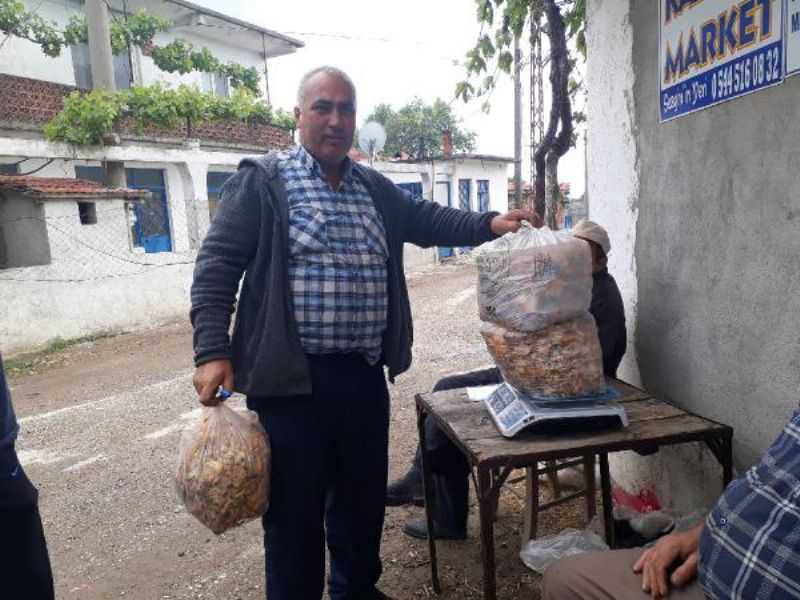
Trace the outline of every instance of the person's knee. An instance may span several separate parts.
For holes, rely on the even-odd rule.
[[[574,561],[565,558],[557,561],[546,569],[542,582],[542,600],[578,600],[580,597],[572,584],[575,580],[577,576]]]
[[[438,380],[435,384],[432,391],[436,392],[448,390],[455,389],[462,387],[461,382],[462,377],[459,375],[451,375]]]

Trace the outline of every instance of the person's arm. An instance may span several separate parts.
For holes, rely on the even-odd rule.
[[[11,401],[10,391],[6,381],[4,368],[2,360],[2,355],[0,355],[0,475],[5,475],[7,470],[9,470],[16,466],[16,456],[14,450],[14,443],[17,435],[18,427]]]
[[[523,219],[533,222],[541,221],[529,209],[516,209],[502,215],[497,212],[476,213],[442,206],[435,202],[413,199],[403,191],[403,199],[406,203],[405,240],[422,247],[439,246],[476,246],[509,232],[517,232]]]
[[[247,265],[255,254],[260,233],[260,204],[258,194],[254,185],[255,168],[241,170],[224,186],[221,200],[206,237],[198,253],[191,290],[191,320],[194,330],[195,372],[194,385],[203,404],[212,405],[217,403],[216,393],[219,386],[231,390],[233,386],[229,329],[231,316],[234,311],[239,283]]]
[[[648,549],[642,554],[633,567],[634,573],[642,573],[642,589],[650,594],[653,599],[665,598],[669,592],[669,586],[683,587],[696,579],[697,575],[699,556],[698,548],[704,525],[703,521],[695,527],[684,532],[672,534],[662,537],[653,547]]]

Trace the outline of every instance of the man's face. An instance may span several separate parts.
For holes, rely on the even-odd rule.
[[[336,167],[343,161],[352,145],[354,133],[356,112],[353,92],[347,82],[337,76],[322,72],[316,75],[307,83],[303,106],[295,108],[295,115],[302,145],[325,167]]]

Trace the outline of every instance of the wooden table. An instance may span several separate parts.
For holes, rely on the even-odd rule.
[[[453,390],[417,395],[416,401],[420,447],[426,449],[424,418],[432,418],[464,454],[471,465],[479,506],[484,600],[496,600],[494,540],[494,518],[500,490],[512,470],[526,467],[528,474],[529,505],[526,516],[526,531],[535,536],[535,527],[529,526],[541,509],[538,504],[537,466],[539,462],[580,458],[587,467],[591,464],[591,476],[587,473],[587,496],[594,507],[594,459],[599,456],[605,532],[607,542],[614,548],[614,535],[608,453],[629,450],[649,453],[661,446],[698,441],[705,442],[721,465],[723,486],[732,479],[732,428],[690,413],[671,404],[654,398],[644,391],[617,380],[608,380],[619,392],[629,419],[629,427],[622,429],[552,435],[524,431],[512,439],[505,438],[499,433],[483,403],[469,401],[465,389]],[[422,457],[428,532],[433,531],[432,510],[434,501],[429,459],[423,450]],[[440,592],[435,540],[429,535],[430,562],[434,591]]]

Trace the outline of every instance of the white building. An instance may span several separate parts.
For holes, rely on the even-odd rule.
[[[66,48],[57,59],[46,56],[37,44],[11,36],[0,49],[0,174],[35,174],[40,177],[101,180],[103,160],[124,160],[129,187],[151,191],[147,199],[131,208],[132,226],[119,229],[102,214],[110,205],[97,206],[98,222],[89,227],[96,232],[90,244],[84,241],[77,200],[69,200],[70,207],[46,203],[38,208],[51,233],[49,241],[71,239],[71,243],[56,245],[69,254],[42,266],[22,266],[11,263],[0,269],[0,339],[6,351],[39,345],[56,336],[67,338],[83,335],[99,329],[124,329],[184,316],[188,310],[188,297],[194,254],[206,232],[220,187],[242,158],[292,144],[292,132],[267,125],[252,125],[237,121],[208,123],[193,129],[191,141],[183,129],[164,131],[149,129],[143,136],[123,126],[120,146],[77,147],[45,141],[41,127],[60,111],[64,97],[78,87],[90,87],[91,77],[87,46]],[[115,19],[142,10],[167,18],[176,25],[168,32],[156,35],[155,43],[162,46],[179,37],[197,48],[206,47],[222,62],[233,62],[259,70],[262,94],[268,94],[268,62],[304,46],[298,40],[181,0],[125,0],[111,0]],[[117,88],[161,82],[171,86],[186,82],[221,96],[229,94],[228,83],[215,75],[197,72],[182,75],[162,72],[136,47],[114,59]],[[25,7],[62,29],[72,15],[83,13],[83,2],[72,0],[23,1]],[[12,208],[7,199],[0,207],[0,215],[23,207],[16,199]],[[9,232],[9,224],[0,222],[0,232]],[[119,244],[124,245],[127,259],[120,252]]]

